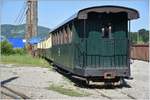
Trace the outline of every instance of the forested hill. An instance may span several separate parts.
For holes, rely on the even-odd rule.
[[[6,24],[2,24],[1,27],[1,35],[5,37],[6,38],[24,38],[26,28],[25,24],[17,25]],[[49,33],[50,29],[42,26],[38,26],[38,35],[39,37],[43,37],[47,35]]]

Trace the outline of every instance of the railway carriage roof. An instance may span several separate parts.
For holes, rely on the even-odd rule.
[[[93,12],[104,13],[104,12],[109,13],[113,13],[126,12],[128,15],[128,20],[136,19],[139,18],[139,14],[137,10],[130,8],[119,6],[112,6],[108,5],[106,6],[98,6],[86,8],[78,11],[78,13],[76,13],[72,16],[66,20],[62,23],[52,30],[49,32],[52,32],[64,25],[68,23],[69,22],[70,22],[75,19],[77,18],[78,19],[87,19],[87,15],[89,12]]]

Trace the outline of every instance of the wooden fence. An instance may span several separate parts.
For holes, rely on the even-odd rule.
[[[140,60],[149,61],[149,45],[145,44],[140,45],[138,44],[136,45],[132,45],[131,50],[131,58],[134,59]]]

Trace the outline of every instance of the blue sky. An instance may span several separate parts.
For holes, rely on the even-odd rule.
[[[140,18],[131,22],[131,31],[136,31],[142,28],[144,28],[148,29],[149,20],[148,16],[149,16],[148,12],[149,13],[148,9],[149,5],[148,0],[38,0],[38,24],[42,26],[45,26],[52,29],[53,28],[64,21],[65,20],[81,9],[93,6],[110,5],[115,5],[129,7],[138,10],[140,14]],[[1,24],[18,24],[15,20],[23,6],[23,5],[26,0],[2,0],[1,2],[0,0],[1,11],[0,9],[1,15],[1,16],[0,20]],[[25,19],[24,22],[22,23],[25,23]]]

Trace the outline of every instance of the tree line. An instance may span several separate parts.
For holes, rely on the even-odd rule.
[[[149,42],[149,31],[145,29],[141,29],[137,32],[132,32],[130,33],[131,37],[132,44],[148,44]]]

